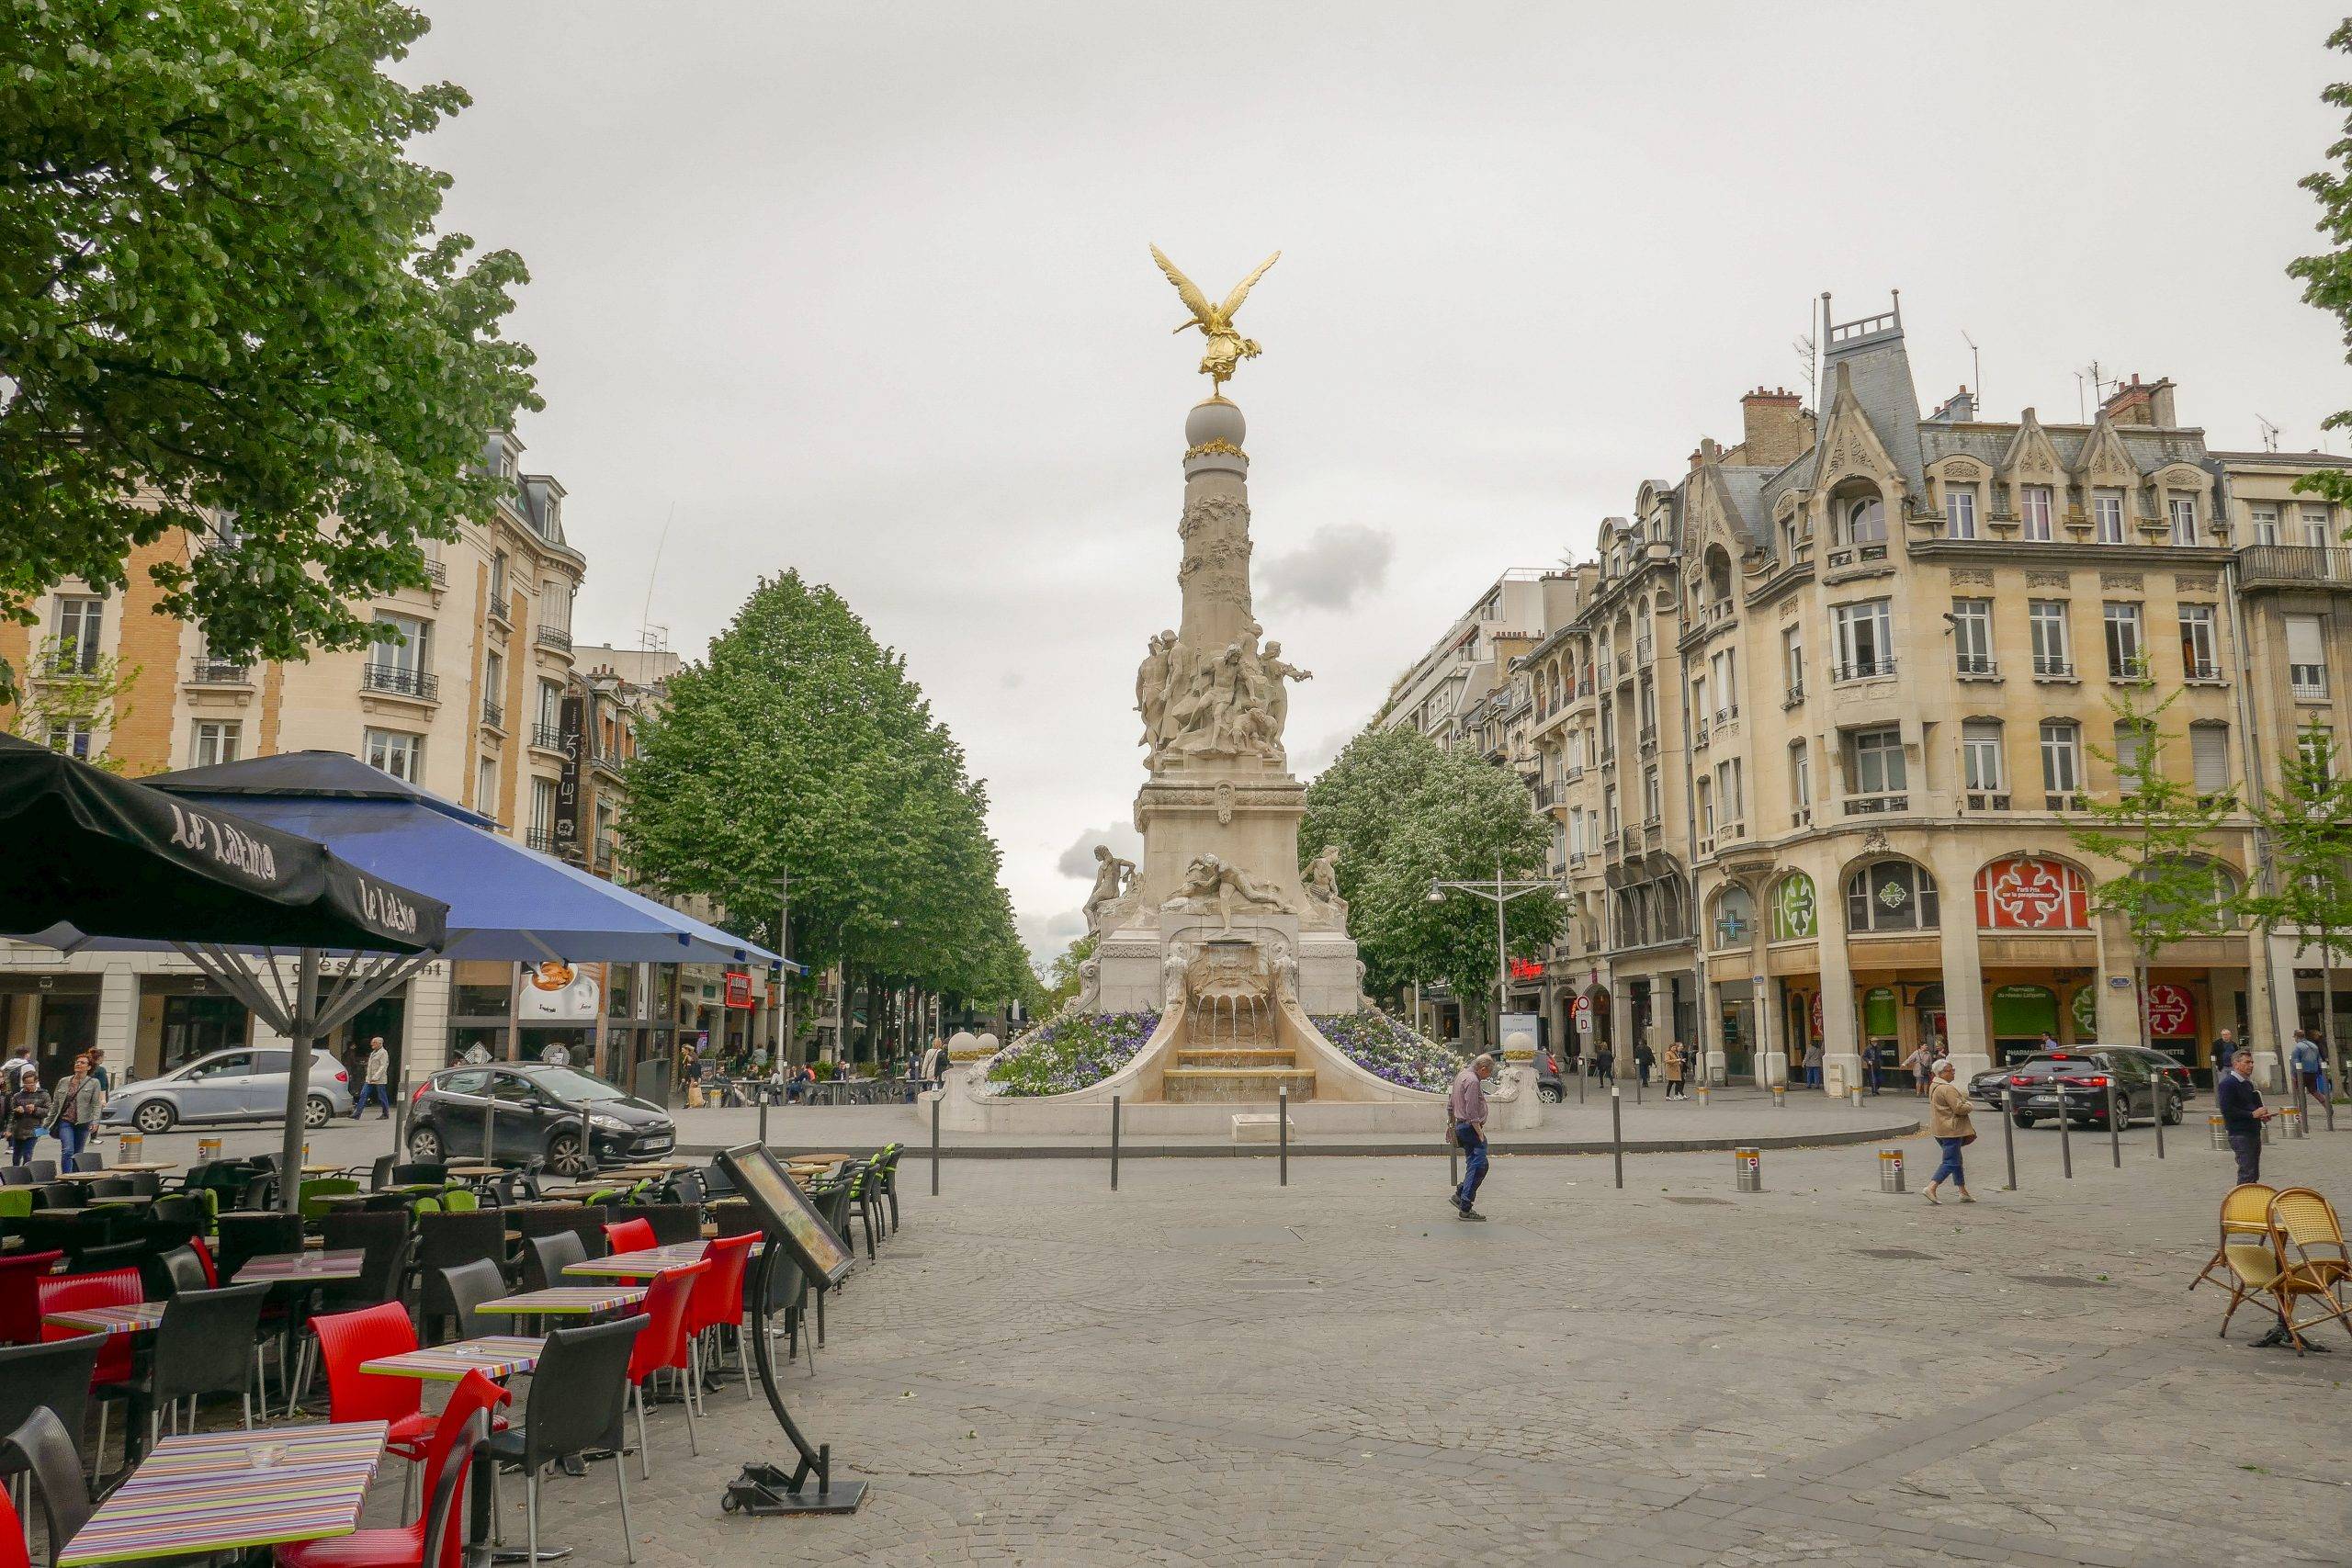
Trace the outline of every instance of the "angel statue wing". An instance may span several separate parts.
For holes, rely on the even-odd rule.
[[[1182,300],[1204,329],[1209,328],[1212,319],[1212,306],[1196,286],[1177,268],[1155,243],[1149,246],[1155,262],[1177,290]]]
[[[1217,312],[1228,324],[1257,281],[1280,259],[1280,250],[1272,254],[1245,278],[1234,288]]]

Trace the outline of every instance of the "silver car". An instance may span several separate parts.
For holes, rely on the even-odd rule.
[[[282,1121],[287,1111],[291,1048],[262,1046],[216,1052],[157,1077],[123,1085],[110,1096],[99,1117],[102,1127],[132,1126],[143,1134],[161,1134],[182,1122]],[[350,1114],[354,1102],[346,1070],[326,1052],[312,1051],[303,1117],[306,1128],[321,1128],[333,1117]]]

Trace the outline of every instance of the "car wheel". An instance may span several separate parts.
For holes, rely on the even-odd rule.
[[[410,1160],[414,1163],[430,1164],[442,1162],[444,1156],[442,1142],[436,1129],[429,1125],[413,1128],[410,1133],[408,1145]]]
[[[177,1120],[176,1111],[170,1101],[158,1098],[142,1101],[134,1111],[132,1121],[141,1134],[158,1134],[169,1131]]]
[[[1545,1103],[1560,1103],[1564,1099],[1564,1093],[1560,1089],[1550,1085],[1539,1086],[1539,1099]]]
[[[2168,1100],[2164,1120],[2166,1125],[2180,1125],[2185,1118],[2185,1103],[2179,1097],[2174,1097]]]
[[[547,1166],[560,1174],[574,1175],[585,1173],[588,1163],[582,1158],[580,1135],[576,1128],[558,1132],[549,1138],[547,1154]]]
[[[2030,1130],[2036,1123],[2036,1117],[2021,1113],[2017,1113],[2012,1119],[2015,1126],[2022,1130]]]
[[[303,1122],[306,1129],[316,1130],[327,1126],[334,1118],[333,1103],[323,1096],[313,1095],[308,1097],[305,1102]]]

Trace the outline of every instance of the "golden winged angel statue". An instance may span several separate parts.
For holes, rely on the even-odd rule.
[[[1177,290],[1193,319],[1174,329],[1178,333],[1198,327],[1206,338],[1206,348],[1199,370],[1212,377],[1216,395],[1221,396],[1222,384],[1231,378],[1240,360],[1259,355],[1261,348],[1256,341],[1240,336],[1231,321],[1254,285],[1280,257],[1280,251],[1273,253],[1234,288],[1221,305],[1213,305],[1155,244],[1150,247],[1154,260]]]

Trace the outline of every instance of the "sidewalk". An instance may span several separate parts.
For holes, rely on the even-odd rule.
[[[1860,1111],[1813,1092],[1793,1092],[1776,1109],[1768,1091],[1733,1087],[1713,1092],[1709,1101],[1664,1100],[1662,1087],[1653,1086],[1637,1103],[1629,1087],[1621,1099],[1623,1146],[1630,1151],[1664,1152],[1843,1145],[1908,1136],[1923,1125],[1926,1102],[1905,1093],[1865,1098]],[[768,1111],[768,1141],[781,1149],[862,1154],[895,1141],[906,1145],[910,1159],[927,1156],[931,1138],[928,1117],[919,1107],[901,1105],[852,1107],[780,1106]],[[1605,1092],[1594,1092],[1579,1106],[1572,1085],[1566,1103],[1546,1106],[1541,1127],[1495,1134],[1495,1149],[1509,1154],[1604,1154],[1611,1147],[1610,1103]],[[1111,1132],[1107,1109],[1099,1138],[1042,1140],[1010,1134],[943,1132],[940,1143],[943,1158],[1107,1157]],[[682,1153],[701,1154],[758,1138],[760,1115],[756,1109],[674,1109]],[[1289,1151],[1295,1156],[1431,1154],[1444,1150],[1434,1124],[1426,1136],[1294,1135]],[[1235,1144],[1228,1136],[1126,1136],[1121,1138],[1122,1157],[1268,1156],[1276,1152],[1272,1143]]]

